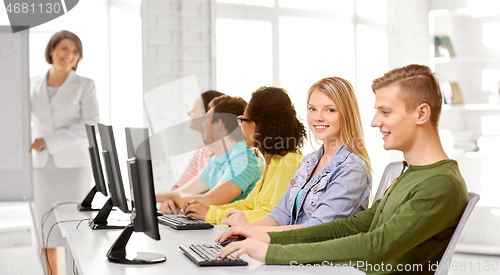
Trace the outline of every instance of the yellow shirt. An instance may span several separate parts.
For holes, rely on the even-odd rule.
[[[217,206],[210,206],[209,210],[205,218],[205,222],[220,224],[223,219],[225,221],[227,212],[231,209],[235,209],[243,211],[247,219],[251,222],[267,215],[275,206],[285,193],[292,176],[296,171],[304,156],[299,153],[288,153],[282,157],[274,157],[268,168],[263,171],[261,178],[256,184],[254,188],[245,199],[233,202],[228,204]]]

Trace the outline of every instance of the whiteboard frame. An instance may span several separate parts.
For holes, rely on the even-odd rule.
[[[0,26],[0,36],[7,34],[12,35],[19,35],[21,40],[21,48],[19,60],[22,62],[22,74],[21,78],[22,100],[21,106],[22,110],[22,117],[12,119],[18,119],[23,126],[23,134],[22,139],[23,149],[23,170],[15,172],[0,172],[0,202],[33,201],[33,188],[32,159],[29,150],[31,146],[31,114],[30,91],[29,60],[29,29],[13,34],[11,26]],[[2,80],[0,74],[0,82],[9,80]],[[7,131],[10,129],[2,129]],[[1,157],[9,157],[7,156],[0,156]],[[0,125],[1,130],[2,125]]]

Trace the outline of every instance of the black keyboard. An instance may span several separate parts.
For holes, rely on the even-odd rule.
[[[215,245],[192,245],[188,247],[183,245],[179,246],[179,247],[189,259],[191,259],[196,265],[201,266],[244,266],[248,265],[248,263],[231,255],[229,255],[224,259],[216,257],[217,253],[222,249],[222,246],[214,244]]]
[[[214,226],[202,220],[191,218],[186,217],[183,215],[165,215],[161,216],[158,216],[158,221],[159,223],[170,227],[177,230],[188,230],[209,229],[214,227]]]

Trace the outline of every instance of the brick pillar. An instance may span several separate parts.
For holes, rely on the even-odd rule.
[[[188,76],[195,75],[201,92],[210,89],[214,89],[215,83],[212,83],[211,58],[212,37],[211,32],[211,0],[144,0],[142,4],[143,34],[143,90],[147,92],[162,85]],[[166,189],[173,185],[175,181],[169,161],[153,161],[156,190],[158,192]],[[150,116],[162,116],[163,114],[149,113]],[[161,106],[152,111],[162,112]],[[190,110],[178,110],[183,114]]]

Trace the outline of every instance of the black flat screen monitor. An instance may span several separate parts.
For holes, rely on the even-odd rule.
[[[113,206],[116,206],[120,209],[125,213],[128,213],[129,211],[123,185],[122,179],[115,142],[112,126],[108,125],[98,124],[102,147],[102,152],[106,168],[108,181],[113,202]]]
[[[117,225],[117,226],[108,224],[107,219],[113,206],[116,206],[125,213],[129,212],[126,196],[124,190],[115,142],[112,126],[104,125],[99,123],[98,128],[100,136],[102,148],[102,154],[104,161],[106,170],[106,174],[111,197],[106,203],[96,216],[90,223],[90,227],[93,229],[113,229],[124,228],[124,226]]]
[[[130,237],[133,232],[143,232],[148,236],[155,240],[160,240],[157,216],[153,177],[148,132],[147,128],[125,128],[128,156],[128,168],[131,191],[132,207],[131,223],[122,233],[110,249],[107,255],[109,262],[125,264],[146,264],[159,263],[165,261],[166,257],[160,254],[141,252],[127,253],[126,246]]]
[[[95,196],[98,191],[105,196],[109,195],[108,194],[105,184],[104,176],[101,163],[100,156],[99,148],[96,137],[96,130],[94,125],[85,125],[89,144],[89,151],[95,184],[88,194],[84,199],[81,204],[77,206],[79,211],[96,211],[101,210],[96,208],[92,208],[92,203]]]

